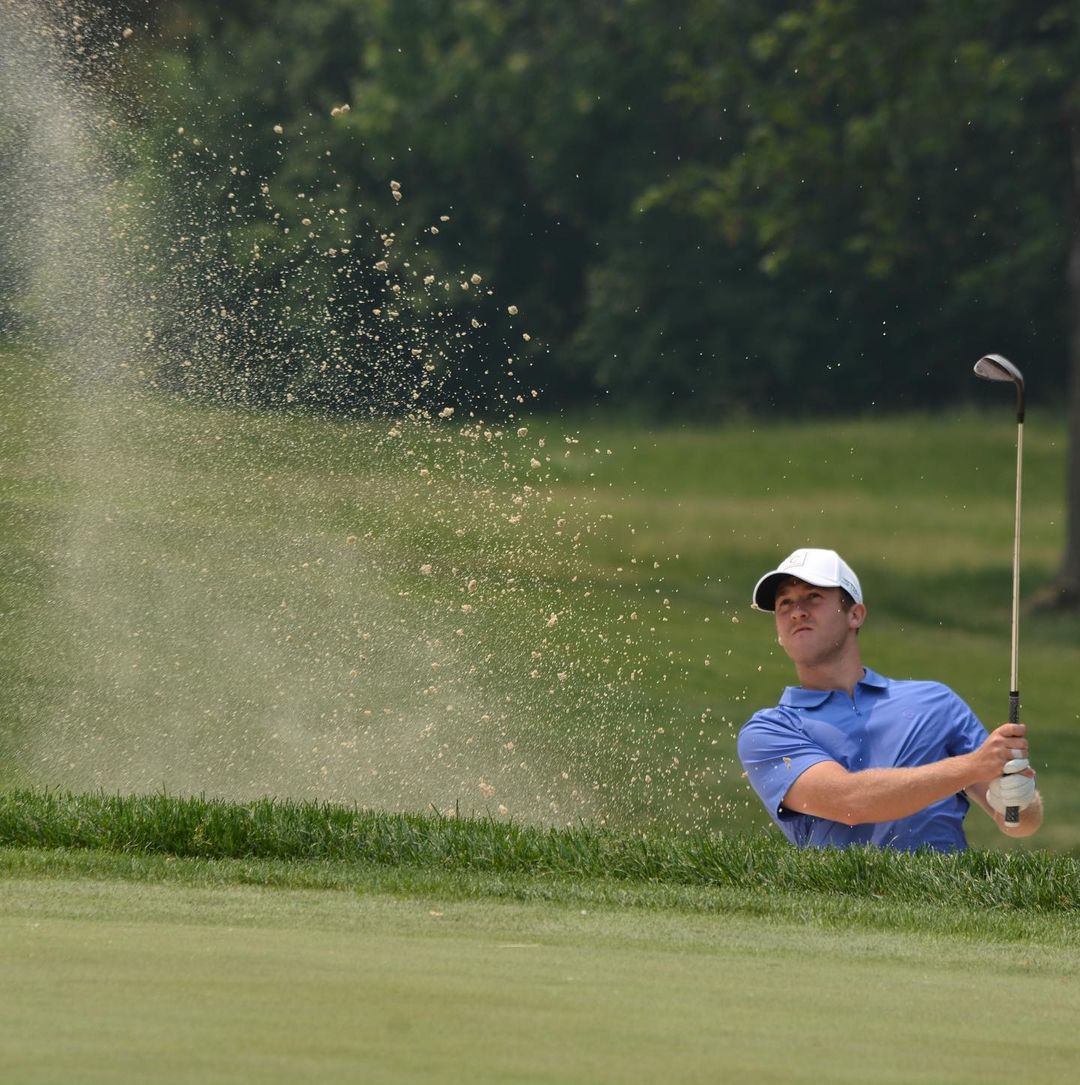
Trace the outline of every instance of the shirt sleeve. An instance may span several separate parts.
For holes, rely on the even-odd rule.
[[[948,756],[957,756],[972,752],[980,747],[988,738],[988,731],[971,709],[960,697],[951,690],[947,690],[953,702],[950,714],[953,720],[953,726],[948,745]]]
[[[764,804],[768,813],[778,823],[790,813],[782,808],[783,801],[789,789],[802,773],[815,764],[835,760],[825,749],[810,739],[797,722],[774,710],[755,714],[741,730],[737,742],[738,755],[751,785]]]

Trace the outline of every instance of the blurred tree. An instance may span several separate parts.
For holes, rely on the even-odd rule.
[[[1041,400],[1053,400],[1070,373],[1070,436],[1067,540],[1060,574],[1044,600],[1080,604],[1080,77],[1080,19],[1073,3],[1018,0],[925,0],[898,8],[841,0],[818,0],[773,11],[748,35],[746,56],[712,45],[731,23],[723,4],[692,3],[693,32],[678,90],[684,100],[713,130],[725,126],[727,109],[738,102],[738,153],[709,167],[691,161],[654,198],[686,201],[707,227],[756,242],[760,267],[770,275],[831,284],[840,324],[858,328],[863,371],[845,376],[861,396],[887,403],[969,398],[974,390],[966,362],[991,349],[1015,357]],[[810,324],[797,387],[823,378],[815,357],[831,357],[829,327]],[[881,339],[874,350],[860,309],[880,325]]]

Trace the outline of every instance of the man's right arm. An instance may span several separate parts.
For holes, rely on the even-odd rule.
[[[974,784],[987,783],[1001,775],[1005,764],[1014,758],[1028,756],[1023,724],[1006,724],[996,729],[977,750],[922,766],[891,768],[872,768],[851,773],[835,761],[819,762],[803,771],[784,795],[783,806],[790,811],[851,825],[897,820],[911,815]]]

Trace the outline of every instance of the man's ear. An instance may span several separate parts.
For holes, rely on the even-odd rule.
[[[855,629],[861,628],[866,619],[867,613],[867,609],[863,603],[856,603],[849,609],[849,627]]]

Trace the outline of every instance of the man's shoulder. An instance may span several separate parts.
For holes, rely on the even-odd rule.
[[[888,691],[891,696],[902,698],[959,698],[951,687],[939,681],[930,679],[904,679],[886,678],[877,674],[880,686]]]
[[[740,729],[739,735],[756,730],[774,730],[778,728],[788,728],[798,724],[798,714],[782,704],[757,709],[743,725]]]
[[[751,762],[768,761],[784,755],[790,755],[809,741],[806,730],[797,712],[782,705],[757,710],[738,731],[736,738],[736,751],[745,767]]]
[[[918,720],[928,721],[963,720],[974,717],[972,711],[965,701],[948,684],[935,680],[907,679],[887,679],[884,688],[885,697],[881,710],[913,721]]]

